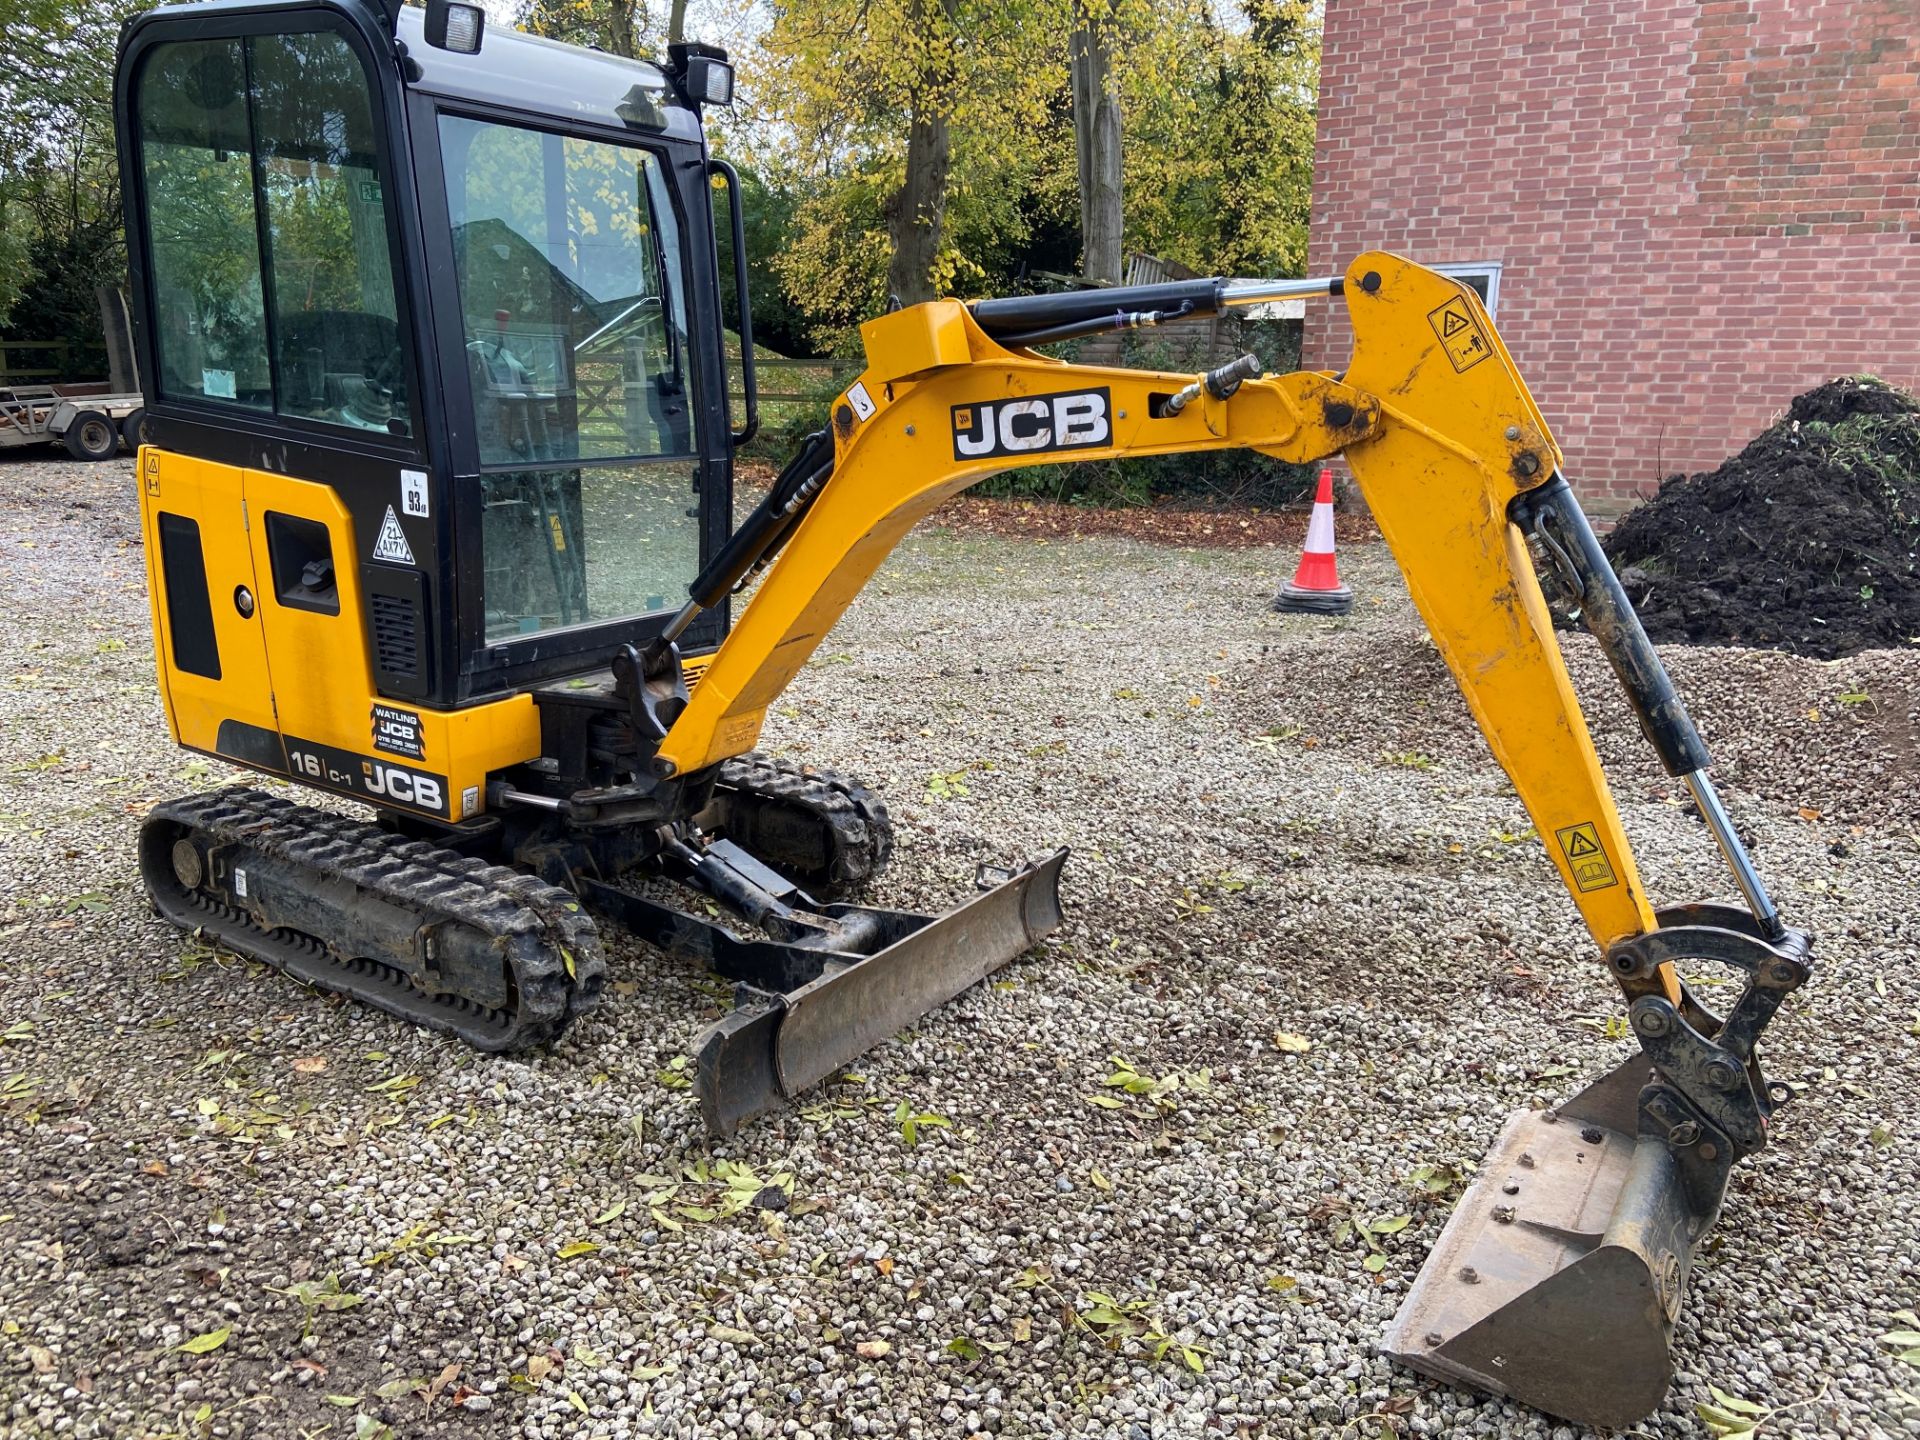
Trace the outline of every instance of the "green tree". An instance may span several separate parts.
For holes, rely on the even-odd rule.
[[[1187,0],[1186,14],[1140,46],[1121,79],[1132,122],[1126,159],[1129,233],[1133,246],[1212,274],[1275,275],[1300,274],[1305,264],[1319,62],[1319,23],[1311,0],[1241,0],[1236,24],[1217,24],[1204,5]]]
[[[721,123],[727,145],[794,198],[793,223],[775,267],[819,344],[849,344],[853,325],[881,310],[890,295],[1005,293],[1029,266],[1117,280],[1128,249],[1154,253],[1207,273],[1296,274],[1304,263],[1318,61],[1318,22],[1310,0],[1246,0],[1219,16],[1211,0],[1030,0],[996,7],[970,0],[782,0],[759,47],[745,58],[740,112]]]
[[[797,197],[790,184],[769,181],[752,167],[740,170],[747,277],[755,344],[786,355],[806,355],[811,347],[807,313],[788,296],[776,265],[791,241]],[[715,204],[724,319],[728,328],[738,330],[737,308],[730,280],[734,265],[730,222],[726,214],[724,192],[716,191]]]
[[[100,325],[94,289],[99,284],[125,281],[111,112],[114,49],[121,21],[140,6],[137,0],[17,0],[0,32],[0,111],[8,120],[9,142],[0,155],[0,325],[17,338],[69,339],[99,351]]]

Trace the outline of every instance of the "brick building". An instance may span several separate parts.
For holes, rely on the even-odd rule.
[[[1360,249],[1385,248],[1424,262],[1479,268],[1497,287],[1496,323],[1567,454],[1570,476],[1595,512],[1618,511],[1667,473],[1717,466],[1800,391],[1838,374],[1868,371],[1912,387],[1920,377],[1920,0],[1327,0],[1309,273],[1335,273]],[[1340,366],[1348,343],[1343,313],[1308,306],[1305,362],[1320,369]]]

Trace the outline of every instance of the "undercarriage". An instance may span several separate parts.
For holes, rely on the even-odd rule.
[[[1067,852],[1016,872],[983,872],[974,899],[941,917],[844,903],[883,868],[893,849],[892,820],[878,795],[839,772],[750,752],[688,781],[628,780],[556,796],[499,783],[500,818],[468,827],[430,827],[388,811],[374,825],[239,787],[160,804],[143,825],[140,865],[157,909],[175,924],[296,978],[494,1053],[550,1044],[599,1000],[606,976],[596,917],[736,983],[735,1008],[695,1045],[695,1087],[708,1128],[720,1135],[791,1098],[1032,946],[1059,924],[1058,877]],[[646,879],[679,881],[725,908],[726,921],[651,897]],[[542,766],[524,782],[553,784],[558,766]]]

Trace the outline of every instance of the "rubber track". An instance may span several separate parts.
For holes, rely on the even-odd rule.
[[[141,870],[157,906],[169,921],[307,982],[351,996],[402,1019],[449,1033],[484,1051],[509,1051],[550,1043],[576,1016],[594,1007],[605,983],[604,958],[595,924],[571,894],[525,873],[386,832],[372,825],[245,788],[230,788],[163,803],[150,812],[141,830]],[[415,986],[404,966],[374,957],[343,955],[324,939],[286,928],[267,930],[248,913],[203,890],[185,892],[173,874],[170,846],[184,832],[197,838],[204,856],[211,849],[234,844],[288,866],[349,882],[369,897],[417,913],[421,925],[460,925],[488,937],[510,971],[515,1007],[502,1011],[453,994],[428,995]]]
[[[825,899],[855,891],[876,876],[890,860],[894,844],[894,827],[883,799],[856,779],[835,770],[752,751],[723,763],[717,782],[722,788],[810,812],[826,830],[832,843],[832,858],[825,874],[811,873],[792,877]],[[763,856],[779,870],[779,857]]]

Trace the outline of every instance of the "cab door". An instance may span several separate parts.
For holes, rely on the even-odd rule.
[[[141,451],[139,471],[158,673],[174,738],[185,746],[277,771],[285,768],[268,665],[242,469],[148,446]]]
[[[181,743],[274,772],[311,771],[293,763],[293,743],[344,728],[334,710],[359,708],[364,732],[370,626],[350,576],[374,537],[396,501],[421,518],[396,477],[430,473],[418,417],[417,353],[396,255],[404,260],[386,120],[398,79],[375,65],[357,6],[231,7],[211,19],[162,10],[139,24],[122,47],[119,100],[129,244],[152,438],[140,460],[156,630],[171,722]],[[416,525],[405,569],[425,582],[438,565],[433,526]],[[410,635],[422,671],[431,646]],[[424,692],[432,674],[406,677]]]

